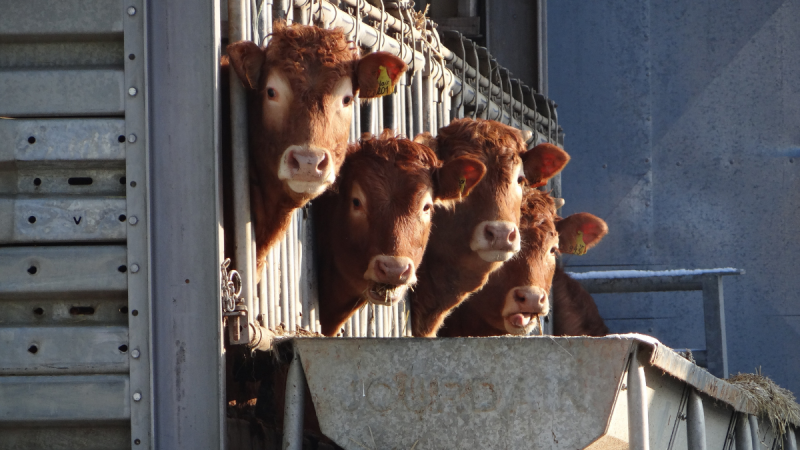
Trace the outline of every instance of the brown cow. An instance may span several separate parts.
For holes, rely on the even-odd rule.
[[[554,312],[553,317],[553,334],[560,336],[605,336],[609,331],[598,311],[595,301],[579,282],[573,279],[559,267],[555,273],[552,287]],[[558,222],[556,226],[559,232],[560,240],[560,248],[563,253],[583,254],[590,248],[597,244],[608,232],[608,227],[603,220],[587,213],[579,213],[570,216]]]
[[[560,220],[555,215],[555,207],[547,194],[539,193],[549,200],[543,201],[534,196],[526,197],[527,208],[523,207],[523,218],[520,229],[523,235],[523,248],[518,255],[490,277],[488,283],[453,312],[447,319],[439,334],[447,337],[472,336],[494,336],[507,334],[526,335],[535,330],[538,324],[537,318],[549,313],[548,292],[552,284],[553,291],[554,325],[555,335],[605,335],[607,331],[592,299],[575,280],[571,279],[562,269],[556,267],[555,256],[557,246],[564,253],[574,253],[577,247],[581,255],[598,243],[607,232],[607,227],[604,221],[590,214],[579,213]],[[556,236],[556,229],[565,234]],[[546,203],[548,207],[542,208],[541,203]]]
[[[431,149],[409,140],[390,137],[390,130],[386,130],[379,139],[367,135],[349,151],[333,191],[325,193],[315,201],[315,224],[319,253],[318,259],[320,319],[323,334],[330,336],[337,334],[345,321],[358,309],[368,302],[379,305],[390,305],[403,298],[407,289],[416,283],[416,269],[422,259],[430,232],[434,203],[459,199],[459,179],[467,177],[463,195],[467,195],[486,170],[479,161],[466,156],[453,159],[443,166]]]
[[[269,249],[287,230],[293,210],[304,205],[332,184],[345,156],[355,95],[359,90],[361,99],[382,95],[387,89],[385,77],[389,77],[393,86],[407,68],[401,59],[384,52],[371,53],[359,59],[358,49],[348,42],[342,29],[329,30],[296,24],[289,26],[277,21],[268,47],[262,48],[250,41],[241,41],[227,46],[230,64],[246,88],[248,103],[251,199],[251,210],[254,218],[258,266],[262,266]]]
[[[521,210],[520,231],[522,242],[520,252],[490,276],[488,282],[448,316],[438,334],[445,337],[468,336],[490,336],[507,334],[526,335],[536,329],[539,317],[547,314],[549,310],[548,294],[556,267],[556,256],[559,242],[555,224],[556,210],[553,199],[547,194],[535,189],[527,189]]]
[[[520,249],[518,227],[523,185],[531,181],[533,185],[540,185],[559,172],[570,158],[562,149],[545,143],[527,151],[521,131],[497,122],[485,120],[460,119],[441,129],[435,139],[425,135],[418,136],[419,140],[436,149],[441,159],[446,162],[461,156],[472,156],[486,166],[486,176],[477,184],[468,198],[456,206],[445,207],[436,213],[430,242],[419,271],[419,282],[411,296],[412,314],[412,331],[415,336],[434,336],[448,312],[485,283],[488,276]]]

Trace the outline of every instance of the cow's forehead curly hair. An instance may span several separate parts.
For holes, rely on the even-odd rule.
[[[513,174],[506,173],[515,163],[520,161],[520,155],[527,150],[525,143],[520,132],[514,128],[495,121],[479,119],[456,119],[448,126],[439,130],[437,138],[437,151],[442,160],[446,160],[457,157],[467,155],[475,157],[485,164],[492,164],[501,169],[500,175],[507,178]],[[491,172],[486,176],[492,176]]]
[[[341,28],[325,29],[297,24],[287,25],[283,22],[275,22],[270,42],[266,50],[266,60],[267,68],[276,67],[289,79],[293,89],[309,86],[313,78],[317,78],[321,75],[335,82],[344,76],[353,76],[356,65],[359,58],[359,51],[352,42],[348,42],[345,34]]]
[[[434,152],[426,146],[414,142],[401,135],[395,137],[390,130],[386,129],[377,137],[366,133],[358,144],[350,149],[354,152],[353,157],[373,158],[377,157],[391,163],[399,168],[412,171],[419,170],[429,170],[440,167],[441,163]]]
[[[534,245],[541,246],[547,237],[553,237],[557,234],[555,226],[555,222],[558,218],[554,201],[550,195],[535,188],[526,188],[523,193],[523,199],[521,207],[520,228],[523,239],[529,245]]]

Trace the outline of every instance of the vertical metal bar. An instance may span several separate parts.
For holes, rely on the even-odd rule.
[[[397,93],[398,100],[397,109],[399,128],[396,133],[406,135],[404,136],[409,137],[407,130],[406,100],[406,76],[402,76],[398,88],[398,95]]]
[[[275,287],[275,283],[277,282],[276,273],[275,260],[274,256],[275,250],[273,247],[268,254],[267,283],[268,315],[268,328],[274,330],[277,325],[276,314],[277,293]]]
[[[796,440],[795,429],[789,424],[787,429],[784,435],[784,450],[797,450],[797,444]],[[753,450],[758,450],[758,448],[754,448]]]
[[[288,286],[287,253],[287,243],[285,237],[280,240],[280,292],[281,320],[286,330],[290,332],[290,315]]]
[[[634,344],[628,371],[627,384],[629,447],[632,450],[649,450],[649,434],[648,407],[646,391],[646,384],[644,368],[639,361],[638,355],[639,351],[638,344]]]
[[[303,287],[305,279],[304,273],[305,247],[304,249],[305,232],[303,224],[303,209],[296,210],[297,234],[296,248],[297,252],[296,261],[296,294],[300,308],[300,317],[298,317],[298,326],[310,331],[309,315],[310,317],[310,306],[309,299]]]
[[[126,78],[135,67],[125,58],[126,82],[139,89],[143,118],[133,110],[126,110],[126,130],[139,136],[135,143],[126,144],[127,158],[146,156],[139,167],[126,174],[129,208],[142,208],[143,194],[149,194],[149,217],[143,214],[136,228],[145,233],[129,243],[141,243],[140,238],[146,235],[150,256],[140,253],[141,247],[129,247],[129,257],[141,258],[138,277],[150,277],[149,296],[141,298],[143,285],[129,286],[132,301],[151,305],[152,309],[130,310],[128,319],[131,329],[141,330],[142,321],[151,321],[150,335],[145,342],[140,336],[129,344],[141,352],[138,359],[131,358],[130,390],[125,389],[131,414],[131,448],[225,448],[225,378],[220,295],[221,231],[222,204],[218,180],[220,155],[219,116],[219,62],[220,48],[219,1],[213,0],[203,6],[177,1],[141,2],[133,0],[129,3],[116,2],[118,20],[125,23],[125,50],[143,41],[128,33],[129,21],[137,23],[145,46],[130,54],[148,67],[138,67],[135,78]],[[234,13],[232,28],[234,36],[241,31],[241,24]],[[147,374],[142,374],[140,364],[146,364],[143,359],[152,362]],[[124,13],[130,5],[137,5],[134,17]],[[152,414],[152,421],[141,423]]]
[[[386,128],[386,123],[384,115],[384,101],[385,97],[380,97],[374,100],[376,106],[373,108],[376,113],[375,123],[374,121],[376,127],[373,132],[376,136],[380,135],[384,128]]]
[[[760,450],[759,433],[758,421],[755,415],[748,415],[748,421],[750,426],[751,438],[751,445],[754,450]]]
[[[259,315],[261,318],[261,324],[265,327],[269,327],[269,296],[268,292],[269,290],[267,281],[268,277],[268,269],[266,263],[262,268],[261,277],[261,281],[259,284]]]
[[[290,225],[285,238],[287,241],[287,270],[288,274],[287,278],[288,282],[286,287],[288,291],[290,318],[290,328],[293,332],[297,330],[297,324],[298,308],[295,288],[296,284],[295,262],[296,256],[296,229],[293,213]]]
[[[361,331],[361,327],[360,310],[356,310],[349,320],[351,324],[352,336],[355,337],[362,337]]]
[[[409,139],[413,139],[415,135],[414,128],[414,107],[412,91],[411,85],[409,83],[404,87],[405,91],[405,102],[404,106],[405,110],[405,127],[404,132]]]
[[[304,398],[306,381],[299,354],[295,347],[294,355],[289,368],[286,385],[283,439],[281,448],[285,450],[302,450],[303,438]]]
[[[413,132],[414,136],[423,132],[424,130],[423,120],[424,116],[423,109],[423,81],[422,70],[417,70],[413,75],[412,89],[413,104],[412,102],[413,120]]]
[[[706,445],[704,409],[702,399],[693,387],[691,388],[687,411],[687,422],[688,450],[706,450]]]
[[[735,431],[735,446],[736,450],[758,450],[758,448],[754,449],[752,446],[751,432],[746,413],[737,413],[739,417],[736,422]]]
[[[718,378],[728,378],[727,352],[723,290],[721,275],[706,276],[703,282],[703,301],[708,371]]]
[[[404,299],[393,305],[393,323],[392,327],[393,331],[392,336],[395,337],[401,337],[400,314],[401,307],[404,302]]]
[[[353,109],[353,121],[355,133],[352,142],[356,142],[360,139],[362,130],[361,125],[361,115],[360,98],[357,93],[355,96],[355,105]]]
[[[374,306],[375,331],[375,337],[384,337],[384,308],[379,306]]]

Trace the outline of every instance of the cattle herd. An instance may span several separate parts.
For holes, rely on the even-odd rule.
[[[558,201],[539,189],[568,164],[569,156],[560,147],[545,143],[528,150],[526,133],[493,120],[456,119],[433,135],[424,133],[411,140],[385,130],[379,137],[366,134],[356,143],[347,143],[355,102],[389,93],[407,68],[400,58],[376,51],[362,57],[341,31],[276,23],[270,43],[264,48],[246,40],[229,45],[222,65],[231,67],[248,92],[250,193],[259,268],[266,262],[266,254],[287,229],[292,212],[314,199],[315,237],[318,243],[319,318],[323,334],[335,337],[352,314],[367,303],[388,306],[406,297],[411,305],[410,323],[413,336],[464,336],[527,335],[541,328],[540,320],[554,304],[554,332],[558,335],[602,335],[608,332],[590,295],[557,266],[557,253],[583,254],[607,233],[605,221],[585,212],[560,219],[556,211]]]

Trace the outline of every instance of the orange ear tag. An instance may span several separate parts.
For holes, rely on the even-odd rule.
[[[584,243],[583,236],[583,232],[578,230],[577,235],[575,249],[574,254],[577,255],[582,256],[580,255],[585,255],[587,251],[585,241]]]
[[[463,176],[462,175],[459,179],[459,189],[460,195],[463,195],[466,187],[466,178]]]
[[[385,66],[379,66],[378,84],[377,97],[387,96],[393,92],[393,88],[392,83]]]

